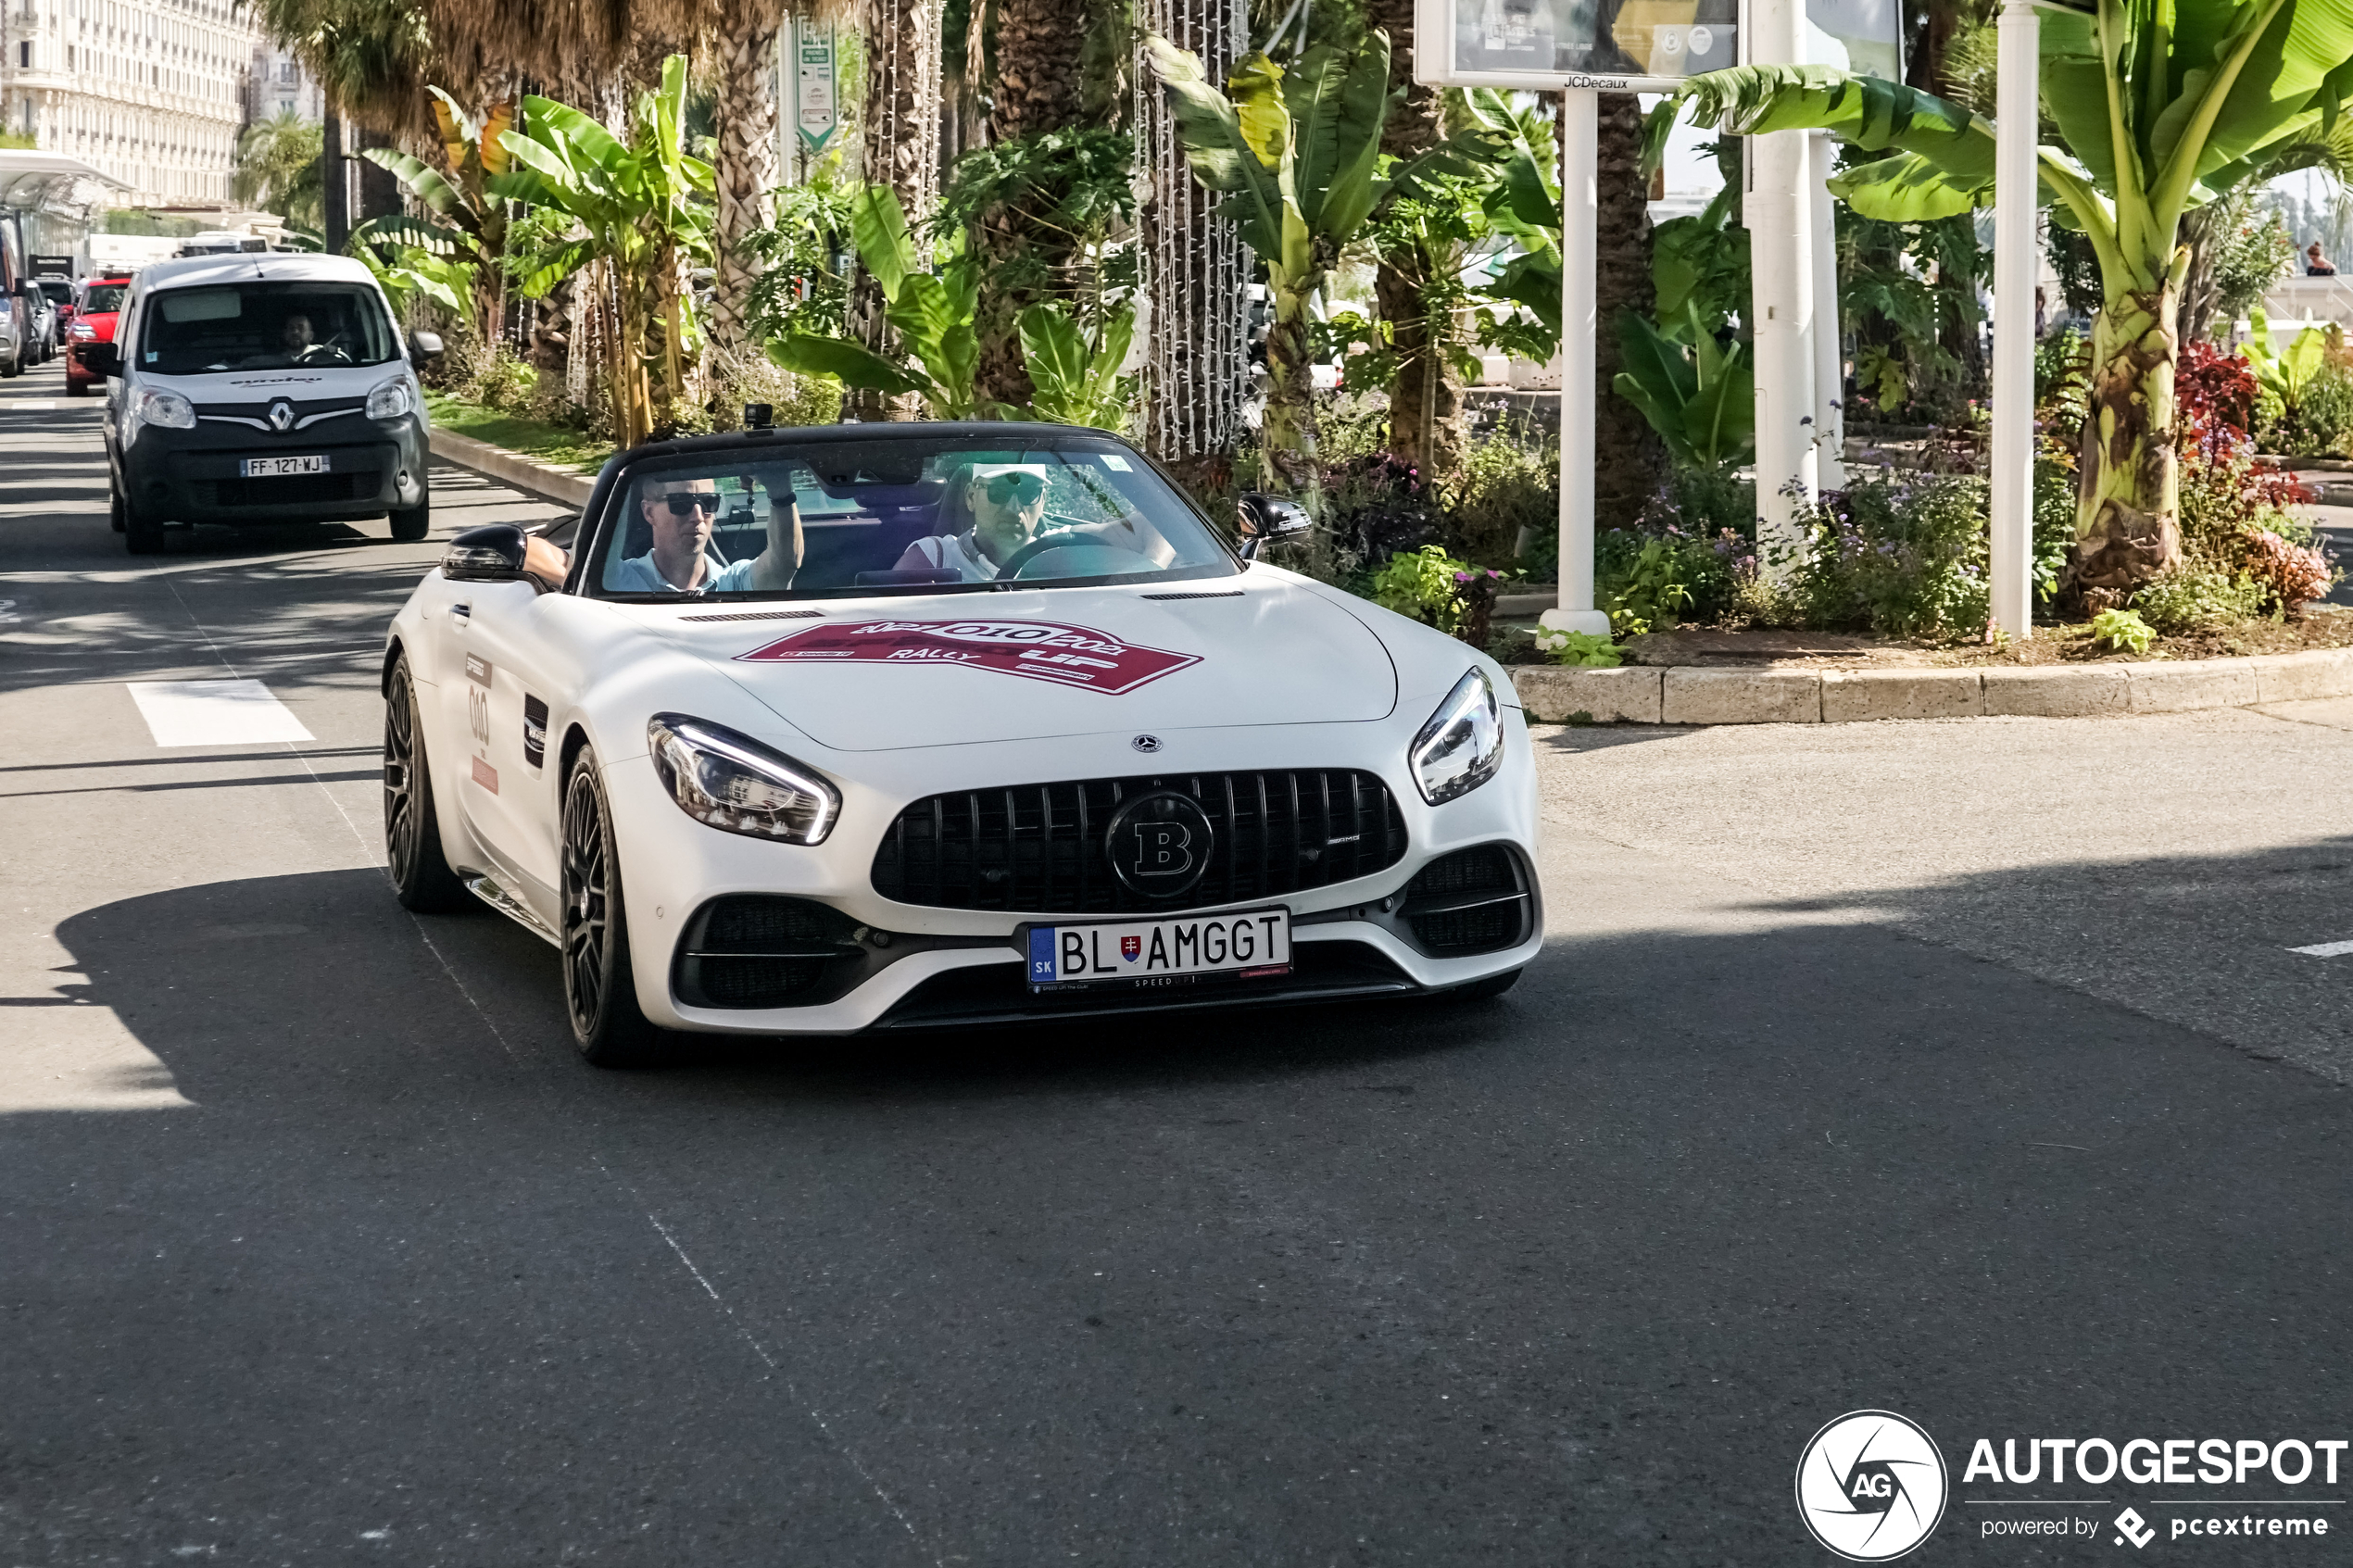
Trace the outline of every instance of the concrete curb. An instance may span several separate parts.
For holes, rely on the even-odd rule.
[[[553,503],[576,508],[585,508],[593,489],[594,477],[579,474],[436,426],[430,431],[430,447],[434,456]]]
[[[1712,667],[1622,667],[1616,670],[1521,665],[1511,671],[1524,709],[1534,721],[1560,722],[1579,712],[1597,721],[1681,724],[1803,723],[1997,716],[2089,717],[2244,707],[2353,695],[2353,648],[2221,659],[1972,670],[1911,669],[1819,671]]]

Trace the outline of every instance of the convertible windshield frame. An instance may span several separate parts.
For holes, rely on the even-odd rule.
[[[563,591],[610,603],[662,606],[842,602],[1096,586],[1151,586],[1237,577],[1250,569],[1228,537],[1160,463],[1109,433],[1077,427],[1027,423],[927,422],[882,428],[868,425],[793,428],[661,445],[621,456],[600,477]],[[902,471],[966,451],[991,468],[1056,464],[1099,486],[1104,478],[1069,459],[1111,457],[1128,481],[1109,493],[1158,533],[1158,503],[1175,514],[1168,521],[1194,529],[1215,558],[1178,561],[1146,571],[959,582],[856,583],[765,589],[639,592],[606,586],[608,558],[641,483],[666,470],[724,480],[736,470],[773,469],[805,459],[856,451],[870,446],[877,459],[892,447],[887,466]],[[827,484],[822,494],[862,513],[854,481],[838,494]],[[804,525],[824,526],[825,513],[803,509]],[[1092,520],[1049,512],[1074,526],[1094,526]]]

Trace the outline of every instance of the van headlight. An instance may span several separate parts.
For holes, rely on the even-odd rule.
[[[166,429],[191,430],[196,429],[197,420],[192,405],[187,398],[175,392],[144,387],[132,398],[130,409],[132,422]]]
[[[804,845],[821,844],[837,820],[842,800],[837,788],[812,769],[726,727],[681,714],[661,712],[649,721],[648,738],[653,763],[675,804],[690,817],[723,831]]]
[[[380,384],[369,393],[365,406],[365,416],[373,420],[395,420],[407,416],[413,409],[413,400],[405,378],[396,377]]]
[[[1416,735],[1409,753],[1409,761],[1422,795],[1433,806],[1458,797],[1490,780],[1500,768],[1504,755],[1504,731],[1498,703],[1487,674],[1474,667],[1454,686]]]

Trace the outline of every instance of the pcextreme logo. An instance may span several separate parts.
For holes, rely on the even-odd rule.
[[[1943,1456],[1923,1428],[1891,1411],[1864,1410],[1843,1415],[1826,1424],[1806,1444],[1797,1467],[1795,1488],[1800,1517],[1820,1545],[1843,1559],[1861,1562],[1887,1562],[1909,1553],[1933,1532],[1944,1512],[1949,1481]]]

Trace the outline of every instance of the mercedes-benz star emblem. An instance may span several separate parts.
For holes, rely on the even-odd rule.
[[[279,399],[271,405],[267,417],[269,422],[275,431],[283,433],[288,430],[294,422],[295,411],[291,402],[284,399]]]
[[[1214,826],[1201,806],[1189,797],[1169,789],[1141,795],[1124,803],[1111,817],[1103,844],[1115,876],[1131,891],[1154,899],[1173,898],[1189,892],[1201,881],[1216,847]]]
[[[1155,753],[1161,749],[1163,744],[1159,737],[1148,734],[1136,735],[1131,742],[1134,748],[1142,753]]]

